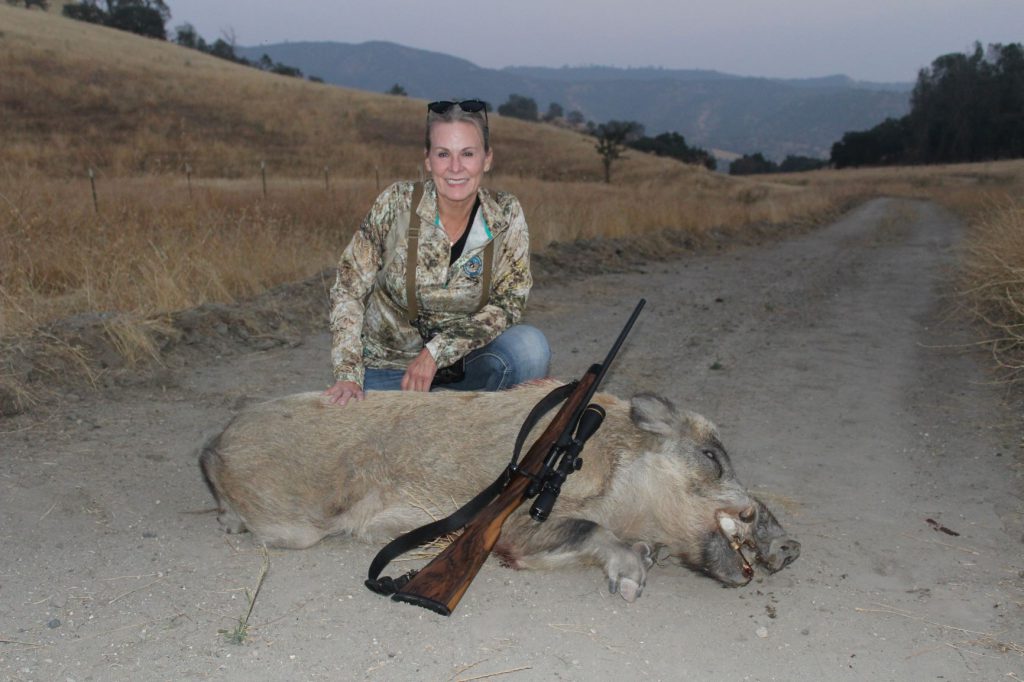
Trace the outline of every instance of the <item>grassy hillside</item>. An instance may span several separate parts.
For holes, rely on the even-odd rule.
[[[373,177],[375,169],[387,177],[411,175],[418,170],[425,108],[422,101],[367,93],[259,72],[174,45],[35,11],[0,4],[0,114],[6,127],[0,162],[4,167],[40,169],[51,175],[77,175],[90,165],[111,176],[148,172],[179,172],[188,162],[201,177],[246,177],[264,160],[273,174],[296,177],[318,175],[326,164],[342,177]],[[599,179],[597,157],[584,137],[546,126],[535,126],[494,116],[493,135],[498,152],[498,172],[547,179]],[[637,160],[638,171],[653,172],[665,166],[660,162]]]

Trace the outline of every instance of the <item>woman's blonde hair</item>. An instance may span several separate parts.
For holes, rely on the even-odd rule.
[[[442,113],[438,113],[434,107],[438,102],[429,104],[426,122],[425,147],[428,153],[431,148],[431,140],[430,136],[432,127],[435,123],[469,122],[476,126],[481,133],[485,152],[489,151],[489,129],[486,111],[486,103],[483,109],[476,111],[467,111],[462,108],[459,100],[442,103],[451,105]],[[465,100],[475,102],[478,100]]]

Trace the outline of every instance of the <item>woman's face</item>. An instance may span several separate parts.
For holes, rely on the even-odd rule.
[[[455,203],[474,201],[485,171],[489,170],[492,158],[491,149],[485,153],[482,132],[471,121],[435,122],[431,128],[431,148],[426,154],[425,165],[436,186],[440,199]]]

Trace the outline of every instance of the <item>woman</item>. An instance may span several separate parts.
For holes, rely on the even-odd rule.
[[[528,229],[518,200],[508,193],[486,191],[479,185],[493,162],[485,103],[479,100],[431,102],[427,112],[425,166],[430,177],[417,192],[414,182],[396,182],[379,196],[343,254],[331,296],[332,360],[336,383],[325,392],[331,402],[344,405],[350,400],[362,400],[366,390],[399,390],[427,391],[440,384],[455,390],[497,390],[547,375],[551,351],[541,331],[519,324],[532,283],[529,265]],[[413,206],[414,192],[423,196]]]

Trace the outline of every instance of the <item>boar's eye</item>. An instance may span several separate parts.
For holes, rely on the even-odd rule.
[[[723,468],[718,454],[714,449],[706,448],[700,452],[714,464],[716,473],[716,477],[721,477],[723,472]]]

